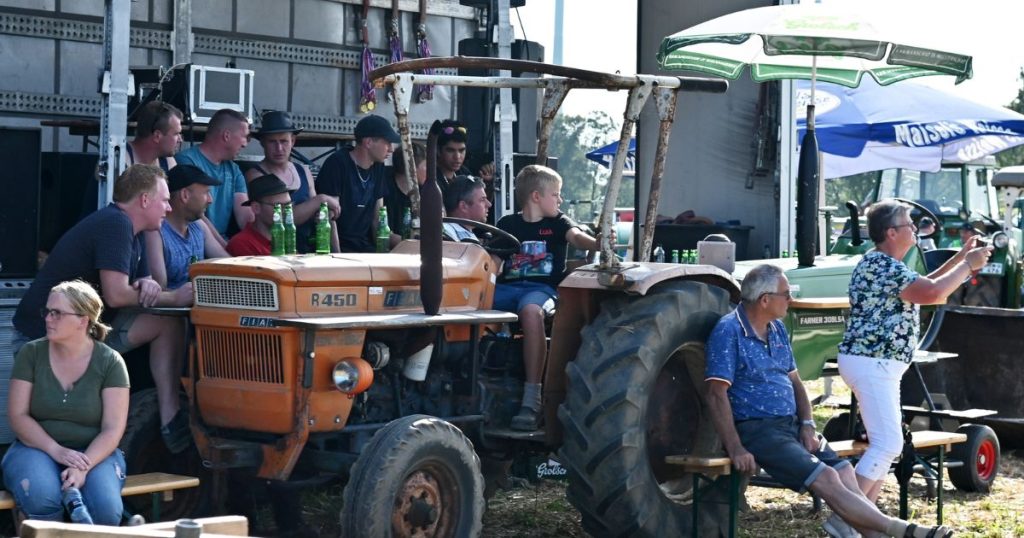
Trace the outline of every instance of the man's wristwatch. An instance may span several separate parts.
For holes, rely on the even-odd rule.
[[[802,420],[801,422],[802,426],[809,426],[813,428],[816,428],[816,424],[814,420],[809,419],[807,420]]]

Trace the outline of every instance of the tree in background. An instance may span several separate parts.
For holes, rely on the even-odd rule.
[[[585,153],[603,146],[619,137],[621,124],[603,111],[596,111],[584,116],[561,114],[556,116],[549,144],[549,155],[558,158],[558,170],[563,179],[562,195],[565,201],[561,209],[568,212],[571,201],[576,201],[575,212],[577,219],[583,222],[589,222],[595,219],[600,210],[604,192],[604,187],[610,174],[610,170],[586,158]],[[634,182],[624,178],[617,205],[632,207],[634,199]]]
[[[997,161],[1000,167],[1005,166],[1024,164],[1024,146],[1018,146],[1001,152],[996,155]],[[1018,79],[1022,82],[1022,86],[1018,91],[1017,97],[1007,107],[1018,113],[1024,113],[1024,68],[1022,68],[1019,74]]]

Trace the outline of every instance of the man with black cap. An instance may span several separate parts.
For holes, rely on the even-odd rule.
[[[158,230],[145,232],[147,260],[153,278],[164,289],[172,290],[180,287],[189,281],[188,268],[191,263],[207,258],[226,257],[227,253],[215,239],[202,217],[212,201],[211,186],[221,186],[221,181],[211,177],[194,165],[182,164],[168,171],[168,182],[171,210]]]
[[[375,252],[374,238],[377,220],[378,208],[383,207],[383,199],[387,191],[384,163],[393,152],[394,144],[400,143],[400,137],[385,118],[373,114],[360,119],[355,128],[355,148],[337,151],[326,160],[316,180],[316,189],[321,193],[338,198],[340,208],[335,228],[332,232],[332,252]]]
[[[269,174],[276,175],[287,186],[292,198],[294,222],[297,228],[297,249],[299,253],[309,253],[315,250],[314,222],[321,203],[327,203],[331,218],[336,217],[339,211],[338,201],[333,197],[322,194],[317,194],[310,169],[304,164],[295,163],[290,160],[297,134],[303,130],[296,127],[287,112],[270,110],[263,113],[260,128],[254,135],[259,141],[264,151],[264,159],[246,172],[246,181],[251,181],[258,177]]]
[[[242,231],[232,237],[227,246],[227,252],[233,256],[242,256],[271,255],[271,227],[273,223],[274,205],[279,204],[289,204],[291,200],[287,186],[276,175],[268,174],[253,179],[248,186],[249,199],[243,205],[250,207],[255,217]]]

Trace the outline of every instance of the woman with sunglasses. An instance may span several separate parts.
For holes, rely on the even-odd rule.
[[[967,278],[986,264],[991,251],[990,247],[979,247],[973,238],[958,252],[939,268],[923,277],[901,261],[917,243],[916,227],[910,217],[910,206],[888,198],[875,204],[867,212],[868,233],[876,248],[864,256],[854,269],[849,287],[851,310],[843,340],[839,346],[838,366],[841,376],[857,398],[861,416],[871,444],[856,466],[855,473],[860,488],[872,502],[877,501],[884,478],[903,447],[900,400],[900,380],[913,358],[919,335],[919,304],[941,304]]]
[[[62,521],[66,506],[77,521],[83,521],[81,507],[82,500],[92,522],[105,525],[120,525],[123,508],[120,494],[126,474],[124,457],[118,446],[126,425],[129,402],[129,379],[125,363],[120,355],[102,342],[110,328],[99,321],[103,303],[96,291],[87,282],[76,280],[62,283],[52,288],[41,314],[45,320],[47,336],[23,345],[15,358],[9,390],[8,418],[17,438],[2,460],[4,486],[13,494],[19,510],[30,519]]]

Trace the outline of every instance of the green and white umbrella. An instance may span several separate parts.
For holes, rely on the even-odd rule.
[[[882,86],[911,78],[932,75],[953,75],[960,82],[972,77],[972,60],[970,56],[916,46],[889,34],[897,31],[912,41],[915,29],[910,22],[902,23],[903,29],[888,29],[895,24],[889,19],[868,20],[863,10],[854,11],[846,7],[816,4],[794,4],[749,9],[716,18],[664,38],[657,56],[663,69],[696,71],[735,80],[749,65],[752,79],[758,82],[785,79],[817,79],[855,88],[867,72]]]
[[[928,30],[907,20],[895,20],[891,13],[878,13],[878,20],[869,20],[864,9],[853,11],[847,5],[794,4],[754,8],[721,16],[664,38],[659,49],[658,62],[663,69],[693,71],[736,80],[749,65],[751,78],[758,82],[789,79],[811,80],[811,104],[807,106],[807,131],[802,141],[797,181],[798,207],[796,227],[800,266],[813,265],[813,249],[799,247],[813,243],[816,231],[817,198],[818,168],[817,143],[814,130],[814,84],[817,79],[856,88],[867,73],[883,86],[904,80],[928,75],[952,75],[960,82],[972,77],[972,57],[915,45],[915,33]]]

